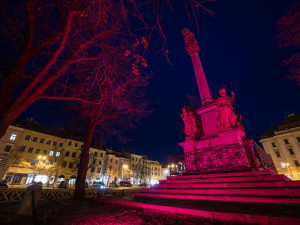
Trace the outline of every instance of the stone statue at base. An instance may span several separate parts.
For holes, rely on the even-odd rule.
[[[189,110],[189,109],[185,107],[183,108],[183,112],[181,115],[182,119],[184,123],[184,132],[186,136],[185,140],[199,139],[202,134],[202,130],[201,119],[199,115],[195,112]]]
[[[232,96],[232,97],[227,96],[226,93],[226,88],[225,86],[221,86],[219,90],[220,97],[218,97],[215,101],[217,107],[218,113],[218,127],[219,131],[226,130],[237,127],[240,123],[237,120],[237,116],[233,111],[232,103],[234,100],[234,92],[231,92]]]

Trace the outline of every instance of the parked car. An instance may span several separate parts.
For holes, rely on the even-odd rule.
[[[150,186],[146,183],[142,183],[137,186],[141,187],[145,187]]]
[[[92,183],[92,187],[96,187],[102,189],[106,188],[105,187],[104,183],[99,181],[95,181]]]
[[[120,187],[132,187],[132,184],[130,182],[126,181],[121,181],[119,184]]]
[[[1,180],[0,183],[0,188],[8,188],[7,181],[5,180]]]
[[[65,181],[61,181],[61,182],[58,186],[58,188],[64,188],[64,189],[68,188],[68,183]]]
[[[112,187],[116,188],[121,187],[117,184],[115,183],[111,183],[110,182],[109,187]]]

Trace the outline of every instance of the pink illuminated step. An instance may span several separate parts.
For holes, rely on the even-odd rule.
[[[212,178],[206,178],[200,179],[202,178],[188,179],[178,179],[164,180],[158,181],[161,183],[159,184],[174,183],[208,183],[227,182],[249,182],[254,181],[252,182],[265,181],[287,181],[291,180],[284,175],[270,175],[268,176],[261,176],[241,177],[232,177]]]
[[[253,176],[257,176],[274,175],[278,175],[274,172],[270,171],[249,171],[247,172],[242,172],[224,173],[211,174],[195,175],[190,175],[168,176],[167,178],[168,180],[175,179],[180,179],[197,178],[201,178],[226,177],[236,177]]]
[[[221,201],[233,202],[264,203],[285,204],[300,204],[300,198],[291,198],[273,197],[241,196],[222,196],[200,195],[191,195],[173,194],[169,194],[147,193],[134,193],[133,196],[136,197],[141,197],[160,198],[181,199],[200,200]]]
[[[300,181],[280,181],[278,182],[253,182],[233,183],[196,183],[192,184],[188,183],[183,183],[179,184],[175,183],[169,183],[153,185],[152,187],[155,188],[277,188],[277,187],[281,188],[296,187],[300,188]]]
[[[155,193],[176,194],[188,194],[207,195],[239,195],[260,196],[272,196],[293,197],[300,197],[300,188],[298,189],[142,189],[142,193]]]

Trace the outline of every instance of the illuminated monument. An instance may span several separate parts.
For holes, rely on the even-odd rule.
[[[241,116],[235,113],[233,109],[234,93],[231,93],[231,97],[226,95],[226,88],[222,85],[219,90],[219,97],[213,101],[198,53],[199,47],[193,33],[184,28],[183,33],[186,49],[192,60],[202,104],[201,108],[194,110],[184,107],[181,114],[185,127],[185,140],[179,144],[183,147],[184,156],[170,157],[169,166],[172,174],[165,180],[161,180],[157,185],[144,189],[139,193],[133,194],[135,202],[122,202],[121,204],[162,210],[166,211],[196,215],[208,218],[233,221],[245,223],[266,224],[300,224],[300,181],[292,181],[284,175],[278,175],[271,157],[251,139],[247,139],[241,121]]]
[[[202,105],[202,107],[194,111],[184,107],[181,116],[184,122],[185,128],[185,141],[180,143],[184,150],[185,169],[187,173],[200,173],[242,170],[255,170],[270,169],[276,171],[275,167],[270,156],[257,146],[253,140],[246,139],[244,129],[240,120],[241,116],[234,113],[232,103],[234,100],[234,93],[232,92],[232,97],[226,96],[226,86],[221,86],[219,90],[220,96],[214,101],[212,97],[198,53],[200,49],[194,37],[194,34],[187,29],[182,31],[184,38],[185,48],[192,60]]]

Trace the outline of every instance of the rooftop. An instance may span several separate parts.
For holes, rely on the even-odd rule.
[[[279,125],[275,126],[272,127],[267,130],[261,137],[261,139],[264,139],[269,138],[275,136],[276,132],[278,132],[293,128],[300,127],[300,113],[299,115],[293,114],[289,114],[287,118],[282,121]]]

